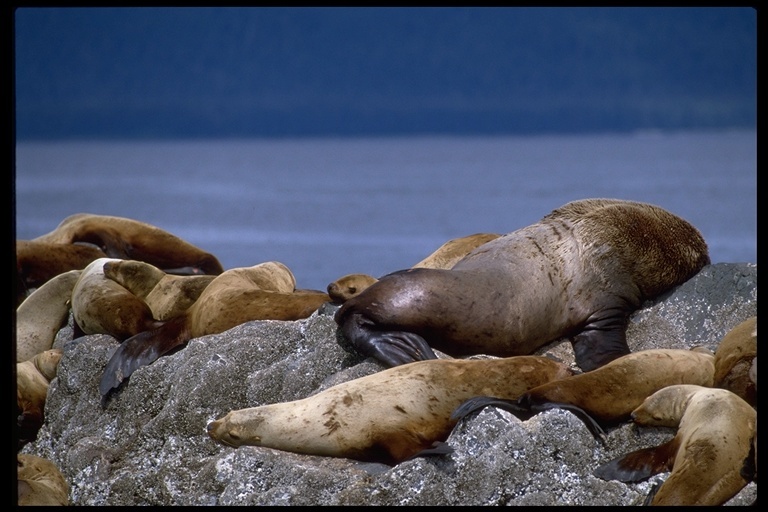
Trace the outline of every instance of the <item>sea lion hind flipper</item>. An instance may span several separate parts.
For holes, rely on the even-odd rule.
[[[182,345],[187,341],[187,337],[183,335],[183,322],[177,321],[182,317],[178,317],[167,322],[156,329],[141,332],[122,342],[112,355],[104,370],[99,386],[99,390],[102,396],[106,397],[111,390],[117,387],[137,369],[152,363],[163,355]]]
[[[457,421],[463,418],[469,414],[488,406],[494,406],[510,412],[523,421],[530,419],[533,414],[531,410],[521,405],[515,400],[506,399],[489,396],[476,396],[465,401],[454,410],[450,417],[451,421]]]
[[[658,446],[641,449],[626,454],[600,466],[593,471],[593,475],[604,480],[616,480],[627,483],[644,481],[654,475],[670,470],[671,459],[676,453],[674,439]]]
[[[610,314],[614,316],[603,316],[599,318],[591,317],[587,324],[581,332],[570,338],[574,353],[576,363],[585,373],[598,368],[618,358],[630,353],[626,338],[627,317],[625,313],[618,314],[612,311],[602,313],[602,315]]]

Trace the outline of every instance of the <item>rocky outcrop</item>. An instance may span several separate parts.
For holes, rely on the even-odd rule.
[[[627,423],[608,432],[606,447],[598,444],[581,421],[569,412],[553,409],[524,421],[491,406],[461,420],[447,441],[456,451],[449,455],[412,459],[394,467],[345,459],[302,455],[255,447],[231,448],[214,443],[205,432],[207,422],[235,409],[302,398],[332,385],[384,369],[377,362],[346,351],[332,317],[335,308],[328,304],[304,321],[251,321],[223,333],[192,339],[187,347],[135,372],[121,389],[103,405],[98,389],[101,373],[118,342],[108,335],[89,335],[71,341],[71,328],[62,329],[54,346],[64,349],[57,376],[51,383],[45,410],[46,421],[35,440],[21,451],[48,458],[58,466],[68,482],[72,505],[640,505],[653,484],[667,478],[665,473],[635,485],[604,481],[591,475],[595,467],[629,451],[670,440],[675,430],[664,428],[640,428]],[[663,347],[686,348],[702,345],[713,350],[728,330],[757,312],[756,264],[721,264],[706,266],[699,274],[670,293],[647,304],[632,316],[627,334],[632,351]],[[539,351],[573,363],[572,351],[565,341]],[[749,504],[756,499],[756,483],[751,483],[727,504]]]

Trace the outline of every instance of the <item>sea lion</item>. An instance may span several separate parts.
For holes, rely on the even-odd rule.
[[[342,334],[359,353],[374,357],[389,366],[435,357],[431,346],[453,356],[484,353],[499,356],[529,354],[545,344],[565,337],[570,339],[578,366],[587,372],[630,352],[625,338],[628,316],[646,301],[688,280],[710,261],[706,243],[694,226],[661,208],[647,203],[609,199],[590,199],[571,202],[552,212],[538,222],[480,245],[448,270],[419,268],[390,273],[342,305],[334,315]]]
[[[17,284],[17,307],[31,291],[41,286],[49,280],[62,273],[72,270],[81,270],[94,260],[106,256],[102,250],[92,244],[70,243],[53,243],[29,240],[16,240]]]
[[[325,293],[312,290],[295,290],[295,279],[288,267],[278,262],[266,262],[255,266],[230,269],[215,278],[187,310],[155,328],[141,332],[126,340],[116,349],[106,367],[100,383],[100,393],[105,396],[138,368],[149,364],[170,351],[183,347],[190,339],[212,334],[218,334],[243,323],[254,320],[298,320],[308,317],[331,298]]]
[[[749,373],[756,355],[757,343],[756,339],[757,333],[756,316],[753,316],[735,326],[723,337],[715,352],[715,367],[714,386],[730,390],[748,402],[751,406],[757,406],[756,383],[750,378]]]
[[[386,463],[393,465],[415,456],[450,453],[452,449],[443,443],[456,422],[449,418],[453,409],[469,397],[490,392],[513,399],[533,386],[570,375],[570,371],[566,365],[542,356],[520,356],[503,359],[444,359],[415,362],[342,383],[303,399],[231,411],[221,418],[207,423],[207,431],[211,438],[228,446],[254,445],[299,453],[348,458]]]
[[[655,474],[671,471],[670,475],[662,485],[652,491],[649,501],[650,505],[721,505],[738,493],[748,482],[741,474],[741,469],[750,452],[751,443],[756,431],[756,411],[746,402],[729,390],[682,384],[663,388],[647,398],[631,415],[636,425],[678,428],[674,439],[661,445],[628,453],[597,468],[593,474],[601,479],[628,482],[642,481]]]
[[[130,291],[143,300],[150,308],[155,319],[163,321],[179,315],[191,306],[199,297],[202,292],[216,276],[210,275],[186,275],[182,276],[169,274],[151,264],[135,260],[116,260],[106,262],[103,267],[105,277],[111,279]]]
[[[490,233],[476,233],[466,236],[452,239],[446,242],[424,259],[412,266],[412,268],[433,268],[450,269],[470,252],[481,245],[502,236],[500,234]]]
[[[71,270],[56,276],[38,288],[25,299],[18,307],[16,311],[16,362],[26,361],[35,355],[52,347],[57,333],[68,322],[72,292],[82,270]]]
[[[69,486],[57,466],[50,460],[30,454],[17,453],[17,506],[69,506]]]
[[[489,233],[478,233],[450,240],[411,268],[439,268],[448,269],[474,249],[482,244],[499,237],[501,235]],[[367,274],[354,273],[345,275],[329,284],[326,289],[333,303],[340,304],[359,294],[366,288],[375,283],[378,279]]]
[[[114,281],[105,277],[103,267],[105,263],[118,260],[110,258],[99,258],[91,263],[83,270],[72,291],[71,307],[75,323],[73,336],[78,337],[84,334],[108,334],[121,341],[144,331],[155,328],[161,325],[153,316],[151,309],[144,301],[125,288]]]
[[[19,448],[26,444],[35,440],[38,432],[44,421],[44,407],[50,382],[56,377],[58,365],[62,355],[61,349],[50,349],[40,353],[25,361],[17,363],[16,374],[18,442]]]
[[[652,349],[631,353],[616,359],[594,370],[543,384],[524,393],[514,402],[496,397],[473,397],[455,410],[452,417],[459,419],[476,410],[489,405],[500,407],[526,419],[533,413],[552,408],[564,408],[578,415],[599,439],[604,429],[629,420],[632,412],[649,396],[661,388],[677,384],[693,384],[710,387],[713,383],[714,369],[714,356],[708,349],[698,348],[693,350],[679,349]],[[592,420],[598,423],[599,428],[594,427]]]
[[[33,239],[33,241],[55,243],[74,243],[83,242],[93,244],[102,250],[109,258],[130,259],[148,262],[170,273],[176,273],[171,269],[182,269],[180,273],[184,273],[217,275],[223,272],[223,268],[215,256],[164,230],[150,224],[122,217],[84,213],[77,213],[66,218],[52,231]]]

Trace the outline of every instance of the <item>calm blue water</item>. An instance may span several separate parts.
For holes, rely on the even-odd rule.
[[[449,137],[286,139],[118,142],[20,142],[17,146],[16,189],[16,238],[29,239],[51,231],[70,213],[85,212],[123,216],[154,224],[216,255],[225,268],[249,266],[268,260],[280,260],[293,270],[300,288],[324,289],[329,282],[347,273],[360,272],[377,276],[415,264],[447,240],[477,232],[509,232],[539,220],[545,214],[568,201],[590,197],[611,197],[653,202],[694,223],[707,240],[713,262],[756,262],[756,132],[750,131],[649,133],[575,136]]]

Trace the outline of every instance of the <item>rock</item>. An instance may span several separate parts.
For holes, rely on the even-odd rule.
[[[90,335],[68,342],[72,330],[62,329],[54,346],[64,349],[57,376],[50,384],[43,425],[36,440],[21,451],[50,459],[59,467],[70,487],[71,505],[640,505],[653,484],[666,478],[666,473],[636,484],[603,481],[590,474],[598,465],[634,449],[658,444],[673,437],[673,429],[637,427],[628,423],[609,431],[606,448],[596,442],[583,424],[569,412],[553,409],[523,422],[504,410],[488,407],[461,420],[446,442],[456,448],[452,455],[414,459],[393,467],[344,459],[302,455],[255,447],[230,448],[213,442],[204,431],[207,422],[235,409],[302,398],[338,383],[384,369],[375,361],[345,351],[339,341],[330,303],[303,321],[253,321],[223,333],[192,339],[185,348],[135,372],[102,408],[98,385],[101,373],[118,342],[108,335]],[[664,296],[646,304],[632,316],[628,330],[628,342],[633,351],[662,347],[685,348],[702,345],[713,350],[729,329],[757,312],[756,264],[719,264],[707,266],[698,275]],[[540,350],[572,363],[570,343],[560,341]],[[756,498],[756,483],[751,483],[727,504],[751,504]]]

